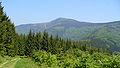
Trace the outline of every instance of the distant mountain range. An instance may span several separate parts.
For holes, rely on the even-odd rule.
[[[25,24],[17,26],[16,25],[16,30],[19,34],[23,33],[21,34],[26,34],[28,33],[30,29],[34,32],[37,32],[46,30],[50,33],[49,34],[55,35],[54,36],[58,35],[60,37],[67,39],[67,38],[73,40],[88,40],[90,45],[91,45],[102,48],[112,51],[120,51],[120,21],[117,21],[105,23],[94,23],[84,22],[80,22],[76,20],[64,18],[59,18],[57,19],[56,19],[50,22],[46,23],[29,24]]]

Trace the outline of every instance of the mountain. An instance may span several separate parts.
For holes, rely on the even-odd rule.
[[[64,18],[59,18],[50,22],[44,23],[30,24],[25,24],[17,26],[16,25],[16,30],[19,34],[22,33],[28,33],[30,29],[36,32],[41,31],[46,29],[46,30],[50,28],[55,28],[53,27],[60,26],[66,28],[74,26],[74,27],[78,27],[82,25],[83,24],[85,24],[78,21],[70,19]],[[69,24],[69,25],[68,26],[68,24]]]
[[[60,37],[67,39],[67,38],[73,40],[88,40],[88,43],[94,46],[106,49],[112,51],[120,51],[120,21],[117,21],[105,23],[96,23],[84,22],[80,22],[76,20],[64,18],[59,18],[57,19],[56,19],[52,21],[45,23],[29,24],[22,25],[16,26],[16,30],[19,34],[23,33],[27,34],[28,33],[30,29],[34,32],[37,32],[46,30],[50,33],[49,34],[55,35],[54,36],[58,35]]]

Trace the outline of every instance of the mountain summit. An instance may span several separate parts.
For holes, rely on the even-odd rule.
[[[78,21],[73,19],[63,18],[58,18],[50,22],[53,23],[58,23],[63,22],[67,23],[74,22],[72,23],[76,22],[80,22]]]

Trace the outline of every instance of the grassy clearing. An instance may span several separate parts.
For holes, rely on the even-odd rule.
[[[4,63],[13,59],[13,57],[5,56],[1,56],[0,54],[0,65]]]
[[[1,56],[0,57],[0,68],[40,68],[37,64],[33,63],[35,62],[33,61],[29,58],[23,57],[19,58],[21,57],[13,57],[3,56],[5,57]]]
[[[33,63],[35,62],[28,58],[21,58],[21,59],[17,61],[14,67],[15,68],[40,68],[37,64]]]
[[[2,68],[14,68],[14,66],[16,63],[20,58],[15,58],[11,60],[6,62],[5,64],[0,67]]]

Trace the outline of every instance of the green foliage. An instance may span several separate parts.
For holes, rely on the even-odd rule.
[[[25,55],[25,51],[26,41],[26,36],[24,35],[16,35],[17,38],[16,39],[15,45],[16,43],[15,50],[16,54],[21,56]]]
[[[29,35],[27,37],[25,49],[25,55],[30,56],[31,56],[31,54],[34,50],[35,49],[34,46],[34,36],[32,32],[30,31]]]
[[[36,64],[29,58],[20,58],[22,59],[18,60],[18,63],[17,61],[14,67],[15,68],[41,68]]]
[[[36,34],[34,38],[35,39],[34,42],[35,50],[40,50],[42,47],[42,37],[41,32],[40,32],[36,33]]]
[[[56,56],[51,54],[52,53],[48,53],[44,51],[38,51],[37,53],[36,51],[33,55],[33,58],[35,61],[36,62],[41,66],[43,65],[47,65],[49,67],[53,66],[57,64],[57,62],[56,64],[57,60]]]
[[[15,39],[15,35],[16,35],[14,26],[11,22],[9,18],[7,16],[3,11],[3,7],[1,6],[1,2],[0,4],[0,45],[1,43],[0,48],[0,53],[1,51],[3,55],[4,54],[11,56],[14,56],[15,54],[14,48],[15,44],[14,44],[16,37]]]
[[[36,61],[35,62],[41,66],[39,67],[43,67],[44,68],[44,67],[49,68],[47,67],[53,68],[57,67],[64,68],[119,68],[120,66],[120,53],[114,53],[111,55],[107,53],[98,53],[98,52],[91,54],[87,51],[82,51],[78,49],[70,49],[65,52],[66,53],[54,54],[48,53],[44,51],[39,51],[34,53],[32,58]]]

